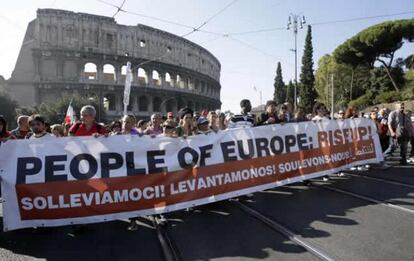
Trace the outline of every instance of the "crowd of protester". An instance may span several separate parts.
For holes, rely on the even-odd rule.
[[[17,128],[9,131],[7,122],[4,117],[0,115],[0,144],[9,140],[22,139],[54,139],[58,137],[73,136],[91,136],[95,137],[117,135],[148,135],[152,137],[171,137],[176,138],[197,135],[210,135],[227,129],[240,128],[250,128],[263,125],[294,123],[309,121],[317,122],[332,119],[340,120],[351,119],[366,116],[354,106],[350,106],[345,110],[339,110],[334,117],[323,103],[316,103],[311,114],[298,105],[295,112],[291,103],[278,104],[274,101],[268,101],[265,106],[265,111],[257,116],[251,113],[252,107],[249,100],[245,99],[240,102],[240,113],[233,115],[227,115],[219,111],[206,111],[196,112],[189,108],[181,108],[175,116],[171,111],[165,117],[159,113],[152,114],[149,121],[143,120],[138,121],[134,115],[127,115],[106,125],[96,122],[96,109],[90,105],[83,106],[80,112],[80,120],[71,124],[55,124],[51,125],[40,115],[20,115],[17,119]],[[396,110],[391,111],[387,108],[374,107],[367,117],[375,122],[382,150],[385,158],[390,157],[397,147],[400,147],[400,164],[414,163],[414,126],[411,120],[411,111],[405,110],[404,103],[397,103]],[[135,219],[131,219],[130,230],[135,230],[137,226]],[[366,170],[369,165],[350,168],[359,171]],[[408,143],[411,143],[411,150],[407,160],[407,154]],[[329,180],[326,175],[323,180]],[[341,171],[340,176],[344,175]]]
[[[268,101],[265,106],[265,111],[257,116],[251,113],[252,107],[249,100],[245,99],[240,102],[241,112],[234,115],[227,115],[219,111],[206,111],[196,112],[189,108],[181,108],[175,116],[171,111],[164,116],[159,113],[152,114],[149,121],[143,120],[138,121],[134,115],[127,115],[106,125],[96,122],[96,109],[90,105],[83,106],[80,112],[80,120],[71,124],[55,124],[51,125],[40,115],[21,115],[17,117],[17,128],[9,131],[7,122],[4,117],[0,115],[0,144],[8,140],[21,139],[50,139],[55,137],[74,136],[105,136],[126,134],[131,135],[148,135],[152,137],[162,136],[169,137],[184,137],[196,135],[215,133],[226,129],[251,127],[275,124],[295,123],[307,121],[319,121],[331,119],[332,115],[323,103],[316,103],[311,114],[298,105],[295,112],[291,103],[278,104],[274,101]],[[367,118],[373,120],[377,128],[382,149],[386,158],[391,156],[397,147],[400,147],[401,164],[414,163],[414,128],[411,118],[412,112],[404,109],[404,103],[397,103],[396,110],[391,111],[387,108],[374,107]],[[339,110],[335,115],[334,119],[339,120],[365,117],[356,106],[350,106],[344,110]],[[407,160],[407,144],[411,142],[411,151]]]

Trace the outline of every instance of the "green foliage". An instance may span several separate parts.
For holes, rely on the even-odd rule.
[[[9,95],[6,92],[2,91],[0,93],[0,114],[3,115],[8,123],[8,128],[11,129],[16,126],[16,117],[15,110],[17,106],[18,105],[16,101],[12,100]]]
[[[285,102],[286,98],[286,88],[285,84],[283,80],[282,71],[280,62],[278,62],[277,67],[275,80],[274,85],[274,101],[279,104]]]
[[[373,99],[373,93],[371,92],[367,92],[367,93],[361,96],[356,99],[351,101],[349,104],[351,106],[356,106],[361,109],[369,106],[372,105]]]
[[[52,124],[59,123],[63,123],[69,104],[71,103],[74,110],[76,116],[79,118],[80,109],[85,105],[93,105],[97,111],[97,119],[99,119],[99,113],[100,115],[100,121],[105,121],[105,112],[103,106],[101,106],[101,110],[99,112],[99,100],[97,96],[83,96],[75,92],[76,93],[65,95],[54,102],[50,103],[43,103],[38,106],[30,107],[21,107],[16,110],[17,114],[24,114],[29,115],[37,113],[45,117],[47,121]]]
[[[344,63],[355,67],[359,65],[373,67],[375,62],[380,62],[384,67],[391,81],[394,80],[391,70],[395,52],[402,47],[404,41],[414,42],[414,19],[406,19],[404,20],[389,21],[372,26],[360,32],[336,48],[333,55],[338,63]],[[395,80],[392,84],[396,91],[400,88],[397,82]]]
[[[403,20],[389,21],[372,26],[360,32],[337,47],[333,54],[338,63],[346,63],[355,66],[363,64],[373,66],[374,62],[382,57],[387,58],[391,58],[396,50],[397,50],[403,45],[403,41],[406,40],[412,42],[414,39],[414,19],[407,19]]]
[[[299,91],[300,105],[304,108],[306,112],[311,112],[316,100],[318,96],[317,92],[314,85],[315,84],[315,80],[313,68],[313,56],[312,37],[312,33],[311,26],[308,26],[308,29],[305,41],[305,45],[304,52],[302,59],[302,65],[300,77],[300,84]]]
[[[289,82],[286,88],[286,101],[292,104],[293,104],[294,98],[294,85],[291,80],[290,82],[289,80]]]
[[[397,101],[402,100],[402,94],[401,92],[393,91],[387,91],[389,92],[384,92],[378,93],[380,94],[376,96],[373,104],[384,103],[389,103]]]

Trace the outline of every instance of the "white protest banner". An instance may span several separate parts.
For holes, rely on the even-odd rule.
[[[307,179],[334,173],[352,166],[379,162],[383,160],[376,127],[368,118],[339,121],[329,121],[280,124],[252,128],[236,129],[185,138],[157,138],[122,135],[96,138],[90,137],[69,137],[46,141],[32,140],[8,141],[0,147],[0,162],[2,179],[4,230],[38,226],[53,226],[99,222],[167,212],[226,199]]]

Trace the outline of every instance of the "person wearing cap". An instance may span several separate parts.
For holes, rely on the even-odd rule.
[[[179,137],[183,137],[192,136],[194,132],[193,127],[193,111],[189,108],[184,108],[179,111],[180,123],[178,127],[176,129],[176,135]]]
[[[257,125],[257,126],[273,124],[280,123],[280,121],[278,117],[277,116],[277,104],[275,101],[271,100],[268,100],[265,107],[265,112],[261,113],[258,120]]]
[[[202,134],[208,134],[212,132],[212,131],[209,126],[209,122],[207,118],[202,116],[197,120],[197,135]]]

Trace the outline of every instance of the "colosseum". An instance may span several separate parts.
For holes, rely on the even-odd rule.
[[[98,97],[99,103],[107,110],[106,114],[109,119],[120,116],[123,111],[123,94],[126,71],[126,64],[129,60],[132,65],[133,80],[131,88],[130,103],[128,110],[139,118],[147,118],[154,112],[176,112],[180,108],[187,106],[196,110],[220,108],[220,62],[206,49],[188,40],[170,33],[144,25],[130,26],[117,24],[114,18],[54,9],[38,9],[36,18],[29,23],[15,67],[11,77],[8,81],[8,88],[20,105],[27,106],[53,101],[64,94],[74,92],[93,97]]]

